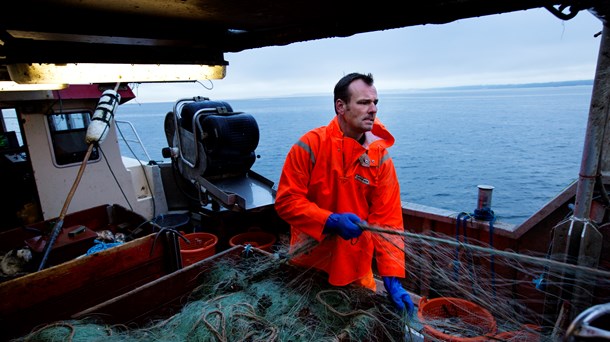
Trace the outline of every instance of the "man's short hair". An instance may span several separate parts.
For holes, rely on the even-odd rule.
[[[363,80],[367,85],[372,86],[374,82],[372,74],[351,73],[346,75],[339,80],[335,86],[334,91],[334,102],[340,99],[347,103],[350,99],[349,85],[356,80]]]

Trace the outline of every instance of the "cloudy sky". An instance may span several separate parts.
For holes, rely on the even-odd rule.
[[[600,38],[594,36],[603,29],[601,21],[585,10],[572,19],[564,22],[543,9],[537,9],[471,19],[466,19],[443,25],[429,25],[361,34],[345,38],[325,39],[279,47],[262,48],[224,55],[229,64],[225,79],[198,83],[139,84],[134,87],[139,102],[173,102],[177,99],[200,95],[219,100],[287,96],[301,94],[321,93],[330,94],[337,80],[344,74],[355,71],[370,72],[374,75],[378,91],[486,84],[512,84],[591,79],[594,77]]]

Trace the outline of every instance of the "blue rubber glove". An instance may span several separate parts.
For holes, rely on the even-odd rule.
[[[360,218],[356,215],[352,213],[344,213],[342,214],[334,213],[329,216],[326,222],[324,228],[323,233],[328,234],[336,233],[337,234],[344,239],[347,240],[358,237],[363,233],[362,229],[355,224],[361,222]]]
[[[395,306],[398,310],[402,311],[406,309],[409,317],[412,317],[414,312],[414,305],[409,294],[402,286],[398,278],[394,277],[386,276],[387,277],[382,277],[385,288]]]

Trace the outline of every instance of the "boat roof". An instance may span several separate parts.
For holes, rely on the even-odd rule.
[[[345,37],[360,33],[420,25],[449,23],[456,20],[538,8],[546,8],[567,20],[583,9],[589,11],[604,21],[608,16],[610,5],[607,0],[568,0],[564,1],[522,0],[431,0],[411,1],[379,0],[361,5],[352,1],[304,0],[279,1],[259,0],[108,0],[19,0],[4,2],[5,10],[0,11],[0,68],[11,63],[109,63],[178,64],[225,64],[224,53],[232,53],[252,49],[334,37]]]

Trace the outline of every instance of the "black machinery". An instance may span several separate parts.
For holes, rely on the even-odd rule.
[[[164,157],[171,157],[182,176],[197,188],[201,204],[205,206],[210,205],[215,210],[219,210],[221,206],[233,211],[246,210],[273,204],[275,197],[274,183],[250,169],[256,160],[255,150],[259,141],[259,130],[256,121],[252,115],[241,112],[234,112],[228,103],[221,101],[213,101],[205,97],[195,97],[176,101],[173,112],[168,113],[165,119],[165,132],[170,148],[164,150]]]

